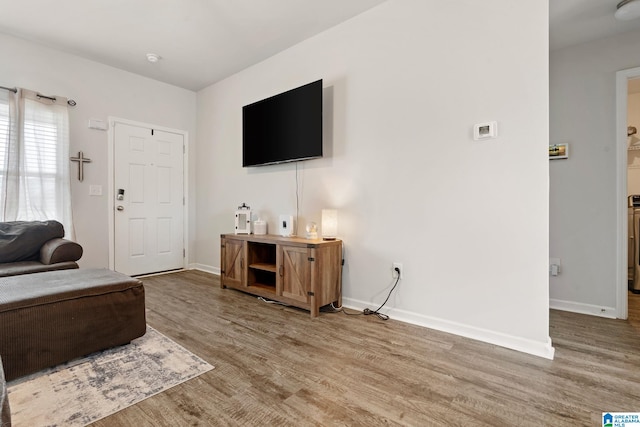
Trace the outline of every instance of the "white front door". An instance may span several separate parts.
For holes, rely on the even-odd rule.
[[[183,268],[184,262],[183,210],[184,206],[183,174],[184,136],[180,134],[161,131],[116,122],[114,142],[114,270],[129,275],[138,275]]]

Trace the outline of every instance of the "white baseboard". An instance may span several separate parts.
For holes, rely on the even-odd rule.
[[[492,344],[522,352],[549,359],[553,359],[555,351],[552,345],[551,339],[549,336],[546,342],[539,342],[493,331],[462,324],[442,319],[426,316],[408,311],[390,308],[386,311],[393,319],[408,323],[441,331]],[[357,310],[361,310],[371,306],[371,303],[361,301],[348,298],[343,298],[343,306]]]
[[[572,312],[597,316],[601,317],[614,319],[617,318],[617,312],[615,307],[606,307],[568,301],[554,299],[550,299],[549,302],[550,308],[553,309]]]
[[[213,274],[220,275],[220,268],[203,264],[195,263],[191,263],[188,268],[207,272]]]
[[[390,308],[384,312],[387,313],[396,320],[469,338],[549,359],[554,359],[555,348],[553,348],[550,336],[546,343],[539,342],[496,332],[437,318],[426,316],[408,311]],[[343,306],[357,310],[362,310],[371,306],[371,303],[348,298],[343,298]],[[188,268],[199,270],[218,275],[220,275],[220,268],[198,263],[192,263]]]

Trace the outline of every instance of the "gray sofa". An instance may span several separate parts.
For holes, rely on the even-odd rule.
[[[54,221],[16,221],[14,222],[0,222],[0,277],[4,277],[32,273],[56,270],[74,269],[78,268],[77,261],[81,258],[83,251],[82,247],[77,243],[64,239],[64,229],[61,223]]]

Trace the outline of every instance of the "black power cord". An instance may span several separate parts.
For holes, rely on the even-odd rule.
[[[389,316],[378,311],[384,307],[384,306],[388,301],[393,291],[397,286],[400,280],[400,275],[401,273],[399,268],[395,267],[394,269],[397,274],[396,281],[386,298],[384,302],[376,310],[372,310],[366,307],[363,311],[363,315],[376,315],[379,319],[384,320],[388,320]]]
[[[384,307],[384,306],[388,301],[393,291],[397,286],[400,280],[400,269],[397,267],[393,268],[397,274],[395,283],[387,296],[385,300],[376,310],[372,310],[366,307],[362,312],[356,312],[350,313],[345,310],[344,307],[334,307],[332,302],[331,306],[335,311],[333,312],[342,312],[347,315],[376,315],[379,319],[384,320],[388,320],[389,316],[378,311]]]

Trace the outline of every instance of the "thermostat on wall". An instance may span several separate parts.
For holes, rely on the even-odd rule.
[[[493,121],[493,122],[482,123],[474,125],[474,140],[478,140],[496,138],[497,136],[497,122]]]

